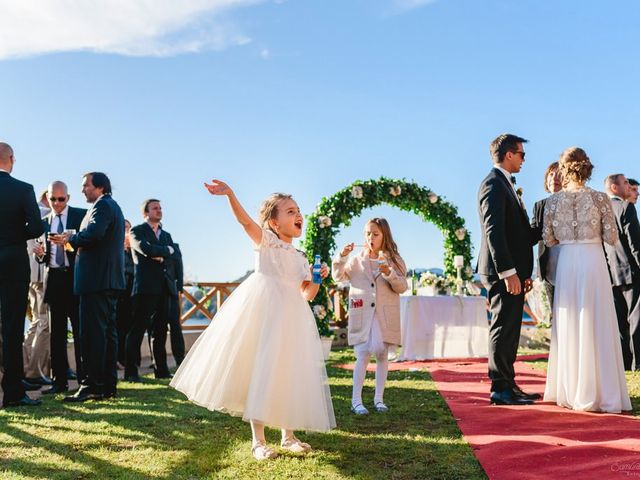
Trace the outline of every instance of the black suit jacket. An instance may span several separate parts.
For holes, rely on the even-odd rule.
[[[640,226],[634,204],[616,197],[610,199],[616,220],[619,236],[619,241],[614,245],[610,245],[605,242],[604,246],[612,282],[614,286],[630,285],[640,281]]]
[[[534,204],[533,213],[531,220],[531,224],[533,240],[538,242],[538,277],[546,280],[549,252],[542,239],[544,211],[548,198],[539,201]]]
[[[12,177],[3,170],[0,174],[0,279],[5,279],[28,282],[30,278],[30,268],[26,242],[28,239],[37,238],[43,233],[43,226],[40,217],[40,211],[37,204],[33,187],[29,184],[18,180]]]
[[[77,208],[69,206],[67,216],[66,229],[75,229],[76,231],[80,231],[82,221],[87,213],[87,209]],[[47,236],[47,240],[45,244],[45,256],[41,259],[36,259],[40,262],[45,264],[45,269],[43,281],[43,286],[45,294],[45,301],[48,303],[49,299],[47,294],[48,278],[51,254],[51,244]],[[45,233],[50,233],[53,220],[56,216],[56,214],[52,209],[46,216],[42,218]],[[75,251],[65,251],[69,263],[69,267],[73,273],[75,262],[76,252]]]
[[[76,251],[74,274],[74,294],[79,295],[102,292],[109,290],[122,290],[126,288],[124,272],[124,239],[125,225],[122,211],[111,195],[103,195],[89,210],[82,221],[80,229],[77,234],[71,236],[69,242]]]
[[[180,248],[178,243],[174,243],[173,246],[175,250],[173,255],[169,258],[167,266],[167,274],[169,279],[175,281],[176,287],[176,293],[182,292],[184,284],[184,273],[183,262]]]
[[[523,280],[531,276],[533,268],[533,254],[532,247],[535,241],[526,211],[521,207],[516,195],[504,174],[500,171],[494,168],[482,182],[478,192],[478,204],[482,235],[477,267],[476,272],[487,277],[498,279],[499,273],[515,268],[519,277]]]
[[[141,294],[160,294],[165,292],[176,297],[177,291],[175,277],[172,278],[171,257],[176,251],[171,235],[162,228],[159,239],[149,224],[145,222],[132,228],[130,232],[130,241],[134,264],[134,281],[132,295]],[[162,262],[153,259],[153,257],[163,257]],[[173,247],[173,254],[169,248]]]

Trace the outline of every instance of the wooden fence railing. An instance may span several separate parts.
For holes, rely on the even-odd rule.
[[[189,319],[196,318],[198,314],[203,315],[207,320],[211,321],[213,317],[227,297],[240,285],[240,283],[186,282],[179,301],[181,316],[180,320],[182,324]],[[200,330],[203,326],[193,325],[183,325],[183,330]],[[183,305],[187,300],[192,306],[184,311]],[[195,287],[202,293],[198,294],[193,289],[188,287]]]

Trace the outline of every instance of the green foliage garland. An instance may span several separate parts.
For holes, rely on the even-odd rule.
[[[320,255],[328,264],[336,247],[335,236],[342,227],[350,226],[352,218],[360,216],[363,210],[383,204],[387,204],[416,214],[425,221],[433,224],[444,234],[444,257],[445,275],[456,275],[453,262],[455,255],[463,255],[467,267],[463,269],[463,279],[469,279],[473,273],[469,267],[472,257],[470,234],[466,229],[464,219],[458,216],[457,208],[430,190],[415,183],[382,177],[381,178],[355,182],[327,198],[323,198],[313,213],[307,217],[307,229],[303,247],[311,263],[315,254]],[[330,335],[329,322],[333,312],[327,289],[334,284],[331,279],[327,279],[321,287],[315,299],[311,302],[320,334],[324,336]]]

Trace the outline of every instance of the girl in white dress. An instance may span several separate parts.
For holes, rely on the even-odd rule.
[[[350,243],[344,247],[339,256],[334,259],[332,267],[334,281],[350,281],[348,337],[349,344],[354,346],[356,361],[353,376],[352,405],[351,410],[357,415],[365,415],[369,413],[362,401],[362,390],[370,357],[373,353],[376,358],[376,385],[373,405],[376,411],[383,413],[388,411],[383,398],[388,369],[388,350],[391,345],[400,345],[400,294],[408,288],[405,264],[399,254],[388,223],[384,218],[372,218],[365,226],[365,249],[358,255],[349,259],[349,254],[354,250],[354,244]]]
[[[310,452],[310,446],[295,437],[294,430],[327,431],[336,426],[320,340],[313,314],[307,302],[317,295],[319,285],[312,283],[310,267],[304,255],[292,246],[292,239],[301,236],[303,218],[296,203],[290,195],[274,194],[263,202],[260,213],[260,225],[253,221],[241,205],[230,187],[217,179],[205,185],[211,194],[227,196],[233,213],[255,245],[256,257],[255,272],[240,285],[224,303],[209,326],[196,341],[173,378],[171,386],[184,393],[191,401],[207,408],[239,416],[252,425],[252,454],[258,461],[278,456],[265,442],[264,425],[280,428],[282,432],[281,448],[297,453]],[[329,276],[326,266],[321,271],[322,278]]]
[[[591,175],[593,166],[585,152],[576,146],[563,151],[559,162],[563,183],[563,190],[552,195],[546,202],[543,225],[543,240],[548,247],[556,245],[558,250],[553,307],[551,345],[544,399],[575,410],[618,413],[631,408],[625,377],[621,346],[611,284],[603,248],[603,241],[612,244],[618,241],[616,222],[608,196],[585,186]]]

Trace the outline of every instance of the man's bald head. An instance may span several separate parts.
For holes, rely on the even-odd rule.
[[[14,161],[13,157],[14,153],[10,145],[4,142],[0,142],[0,168],[7,171],[11,172],[13,165]]]

